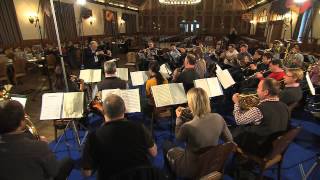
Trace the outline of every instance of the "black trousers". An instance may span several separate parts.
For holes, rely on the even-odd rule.
[[[67,178],[70,174],[75,164],[74,160],[73,160],[70,158],[65,158],[59,161],[60,166],[59,164],[59,171],[57,175],[54,179],[55,180],[66,180]]]

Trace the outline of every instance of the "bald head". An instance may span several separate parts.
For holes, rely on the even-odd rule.
[[[125,109],[125,104],[123,100],[120,96],[112,94],[109,94],[105,99],[103,103],[103,107],[104,113],[107,118],[107,119],[112,120],[121,119],[124,117]]]

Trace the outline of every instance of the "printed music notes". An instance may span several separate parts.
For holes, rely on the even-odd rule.
[[[164,65],[163,63],[160,67],[160,68],[159,72],[163,75],[162,76],[167,79],[171,77],[169,76],[173,73],[172,72],[168,64],[166,62]]]
[[[148,79],[147,71],[137,71],[135,72],[130,72],[130,74],[133,87],[134,86],[144,85],[144,84]]]
[[[154,86],[151,87],[152,93],[157,108],[158,107],[168,106],[171,105],[182,104],[187,102],[187,99],[184,88],[182,83],[173,83],[169,84],[165,84]]]
[[[205,79],[199,79],[194,81],[195,87],[204,89],[207,93],[209,97],[214,97],[218,96],[223,95],[223,92],[219,82],[217,78],[207,78]]]
[[[69,93],[47,93],[43,94],[42,98],[42,102],[40,120],[51,120],[65,118],[63,119],[72,118],[81,118],[83,115],[83,107],[84,93],[82,92],[71,92]]]
[[[225,70],[217,70],[216,73],[218,78],[224,89],[226,89],[235,84],[235,82],[231,75],[227,69],[223,69]]]
[[[315,90],[315,89],[312,83],[308,72],[306,74],[306,78],[308,86],[312,95],[316,95]]]
[[[128,81],[128,68],[116,68],[116,76],[123,80]]]
[[[101,80],[101,69],[86,69],[84,70],[80,70],[80,72],[79,79],[85,80],[84,81],[85,83],[89,83],[100,82]]]
[[[141,112],[140,98],[139,89],[129,89],[125,90],[115,89],[110,89],[106,90],[102,90],[102,99],[104,100],[107,96],[111,94],[115,94],[119,96],[124,100],[126,108],[126,112],[128,113]]]

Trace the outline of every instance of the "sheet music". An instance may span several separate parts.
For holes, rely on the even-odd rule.
[[[42,102],[41,109],[40,120],[45,120],[60,119],[61,115],[63,99],[63,93],[46,93],[42,95]]]
[[[121,96],[121,90],[119,89],[105,89],[107,90],[102,90],[102,96],[101,94],[102,98],[102,101],[104,101],[106,97],[110,94],[114,94],[120,96]]]
[[[137,112],[141,112],[140,98],[139,89],[130,89],[128,90],[121,90],[121,96],[125,103],[126,108],[126,112],[130,113]]]
[[[164,78],[168,79],[170,76],[170,74],[172,74],[171,70],[170,70],[166,64],[162,64],[160,67],[159,73],[160,72]]]
[[[137,71],[135,72],[130,72],[131,79],[132,83],[133,86],[144,85],[144,84],[147,80],[148,79],[147,72],[148,71]]]
[[[210,94],[209,95],[210,97],[214,97],[223,95],[223,91],[218,80],[219,79],[215,77],[213,78],[208,78],[207,80],[208,86],[210,90]]]
[[[19,102],[23,107],[24,109],[26,104],[27,98],[19,97],[15,97],[11,96],[11,100],[14,100]]]
[[[82,92],[72,92],[68,93],[64,93],[63,101],[63,105],[62,118],[81,118],[83,115],[83,107],[84,93]]]
[[[156,106],[157,107],[167,106],[170,105],[174,104],[173,101],[170,91],[169,85],[167,84],[161,84],[163,85],[152,86],[151,89]]]
[[[95,98],[96,97],[98,92],[98,88],[97,85],[94,85],[94,87],[92,91],[92,96],[90,97]]]
[[[182,104],[187,102],[187,99],[185,91],[182,83],[171,83],[173,84],[169,84],[170,88],[170,91],[173,101],[174,104]]]
[[[128,81],[128,68],[116,68],[116,73],[117,77],[118,77],[123,80]]]
[[[198,80],[194,80],[194,83],[195,87],[200,88],[202,88],[205,92],[206,90],[206,92],[209,97],[213,97],[210,95],[212,95],[211,91],[209,87],[209,85],[207,79],[196,79]]]
[[[100,82],[101,80],[101,69],[87,69],[83,70],[80,70],[80,72],[79,79],[85,80],[84,81],[85,83]]]
[[[226,89],[235,84],[235,82],[232,77],[228,70],[226,69],[221,71],[216,71],[217,76],[224,89]]]
[[[309,73],[307,71],[306,76],[306,78],[310,91],[312,95],[316,95],[314,86],[313,85],[311,81]]]

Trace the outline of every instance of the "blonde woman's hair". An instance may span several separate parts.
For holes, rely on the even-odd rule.
[[[187,94],[188,105],[194,116],[198,116],[199,117],[203,116],[203,115],[211,112],[211,110],[209,98],[207,94],[203,89],[199,88],[193,88],[189,90]]]
[[[298,68],[290,68],[286,69],[286,71],[291,73],[293,77],[294,78],[298,79],[295,81],[300,82],[304,77],[304,73],[302,69]]]

